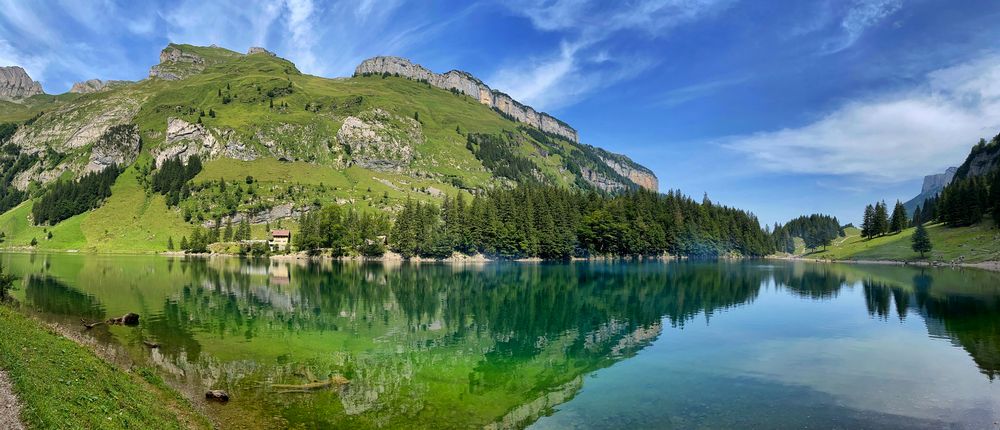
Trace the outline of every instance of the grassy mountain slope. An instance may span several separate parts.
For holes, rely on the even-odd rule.
[[[992,219],[971,227],[950,228],[940,224],[933,224],[926,226],[933,245],[933,250],[922,260],[919,255],[911,249],[911,238],[915,228],[909,228],[899,233],[878,237],[868,240],[861,237],[859,231],[853,227],[846,229],[847,237],[836,241],[826,250],[803,250],[798,255],[810,258],[841,260],[884,260],[901,261],[933,261],[949,263],[958,262],[973,263],[987,261],[1000,261],[1000,231],[993,227]]]
[[[27,246],[33,237],[42,249],[111,252],[164,251],[168,236],[177,241],[196,224],[240,213],[260,213],[286,204],[298,208],[317,203],[335,202],[395,213],[407,198],[429,201],[465,190],[471,192],[532,180],[568,187],[599,188],[610,183],[619,190],[639,186],[614,170],[601,157],[648,172],[625,157],[543,133],[510,120],[471,98],[393,75],[331,79],[301,74],[292,62],[265,54],[245,55],[220,48],[171,45],[166,50],[179,50],[198,61],[167,61],[157,66],[158,72],[184,77],[177,80],[153,78],[88,94],[38,95],[17,103],[0,102],[0,122],[20,123],[18,131],[4,143],[38,159],[31,167],[13,176],[10,186],[29,191],[32,199],[0,216],[0,229],[7,237],[3,247]],[[32,204],[55,180],[70,180],[108,164],[109,160],[129,166],[113,186],[111,196],[100,208],[62,221],[54,226],[32,226],[29,217]],[[173,207],[147,186],[157,160],[199,153],[205,161],[203,170],[192,182],[192,195]],[[138,150],[119,145],[101,149],[98,144],[115,124],[134,124],[142,143]],[[495,136],[501,144],[499,162],[469,147],[470,134]],[[527,159],[531,169],[512,179],[498,173],[504,164]],[[214,186],[220,179],[232,183],[245,179],[237,193]]]

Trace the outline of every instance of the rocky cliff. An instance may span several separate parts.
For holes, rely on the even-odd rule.
[[[0,100],[11,100],[20,99],[43,93],[40,83],[31,79],[24,69],[18,66],[12,66],[8,67],[0,67]]]
[[[917,206],[922,205],[925,200],[939,194],[953,179],[958,169],[955,167],[950,167],[943,173],[929,175],[925,176],[923,182],[920,194],[904,203],[904,206],[907,210],[910,216],[912,216]]]
[[[926,193],[932,191],[939,191],[949,184],[954,177],[958,167],[950,167],[943,173],[932,175],[928,175],[924,177],[921,193]]]
[[[1000,167],[1000,135],[998,135],[988,142],[983,139],[973,148],[963,164],[957,170],[954,177],[961,179],[985,175]]]
[[[441,74],[435,73],[420,65],[400,57],[381,56],[364,60],[355,70],[355,76],[370,74],[377,75],[386,73],[423,81],[440,88],[455,91],[470,96],[508,116],[520,122],[530,125],[543,131],[564,137],[574,142],[578,142],[577,131],[567,124],[545,113],[540,113],[503,93],[492,89],[477,78],[466,72],[454,70]]]

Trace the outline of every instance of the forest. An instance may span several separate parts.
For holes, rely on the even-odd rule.
[[[111,187],[123,169],[113,165],[99,172],[94,172],[86,174],[77,181],[60,181],[51,186],[32,206],[32,217],[36,225],[53,225],[70,217],[98,207],[107,198],[111,195]]]
[[[775,249],[780,252],[795,253],[795,244],[793,238],[798,237],[802,238],[807,249],[813,249],[831,244],[834,239],[845,236],[843,228],[836,217],[819,214],[797,217],[783,225],[775,224],[771,234]]]
[[[707,197],[701,203],[674,191],[664,194],[638,190],[618,195],[573,191],[546,185],[530,184],[508,189],[494,190],[468,200],[464,195],[447,196],[441,206],[408,200],[391,225],[383,216],[356,212],[332,206],[301,216],[299,233],[294,236],[297,249],[315,252],[329,248],[337,255],[353,254],[378,255],[384,252],[383,246],[405,257],[446,258],[457,252],[468,255],[479,253],[497,258],[536,258],[556,260],[592,256],[656,256],[666,254],[691,257],[716,257],[728,255],[763,256],[773,252],[773,242],[752,213],[712,203]]]

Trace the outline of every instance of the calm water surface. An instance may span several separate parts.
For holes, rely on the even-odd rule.
[[[20,278],[14,295],[23,311],[60,325],[123,365],[151,366],[226,427],[361,428],[902,428],[1000,429],[1000,274],[975,270],[793,263],[620,263],[441,265],[400,266],[107,256],[3,254],[0,261]],[[80,323],[118,316],[133,311],[142,315],[139,327],[101,327],[85,332]],[[349,378],[348,386],[305,392],[274,386],[326,380],[333,374]],[[234,399],[227,404],[205,403],[200,396],[208,389],[228,389]],[[148,349],[142,341],[159,342],[159,349]]]

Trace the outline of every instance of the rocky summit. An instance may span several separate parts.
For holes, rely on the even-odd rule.
[[[18,66],[11,66],[7,67],[0,67],[0,100],[14,100],[21,99],[44,93],[39,82],[33,81],[24,69]]]
[[[575,142],[579,141],[577,131],[565,123],[545,113],[537,113],[534,109],[515,100],[508,95],[492,89],[477,78],[466,72],[454,70],[441,74],[434,73],[422,66],[404,58],[388,56],[379,56],[364,61],[356,68],[355,75],[378,75],[385,74],[404,77],[427,82],[433,86],[467,95],[513,119],[530,125],[543,131],[564,137]]]

